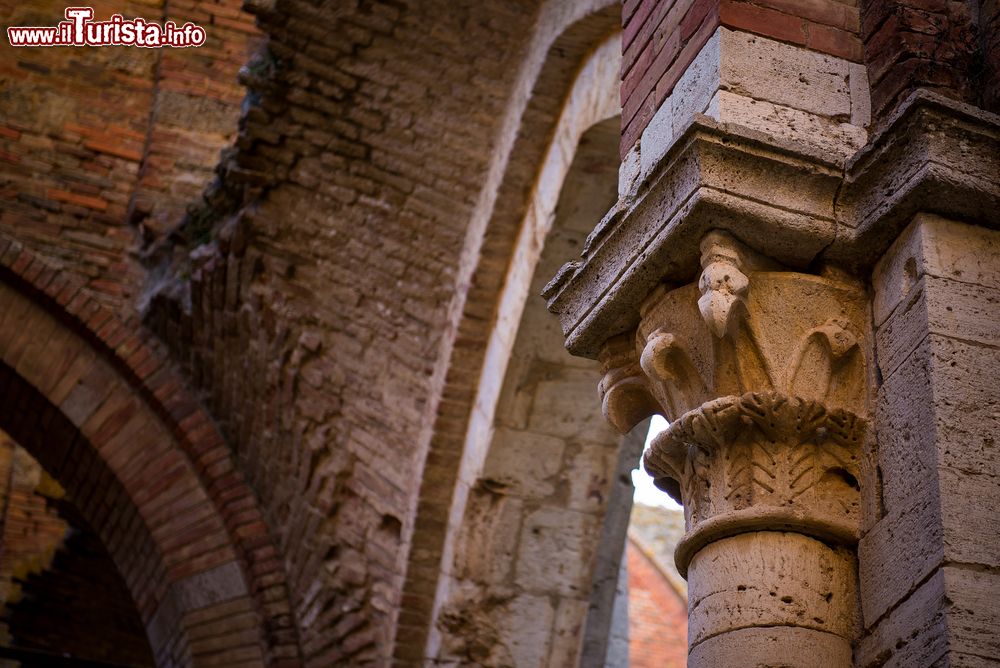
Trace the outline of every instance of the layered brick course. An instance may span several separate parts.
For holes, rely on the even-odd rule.
[[[6,623],[10,632],[3,644],[87,660],[104,661],[119,665],[152,666],[153,661],[142,622],[124,582],[103,545],[66,499],[62,490],[25,451],[11,443],[8,447],[0,444],[0,462],[5,452],[14,454],[15,468],[12,489],[2,490],[7,477],[0,477],[0,499],[8,499],[3,522],[3,557],[0,561],[0,578],[13,573],[15,586],[5,597],[0,579],[0,601],[7,605],[0,613],[0,630]],[[59,616],[59,623],[53,623],[53,616]]]
[[[45,383],[67,376],[59,401],[34,395],[11,374],[11,409],[25,413],[24,433],[40,425],[76,444],[55,464],[80,491],[83,509],[107,520],[109,550],[134,555],[124,567],[148,617],[171,590],[162,581],[185,582],[239,561],[255,595],[197,608],[157,626],[160,660],[195,664],[231,648],[226,660],[254,662],[255,618],[266,618],[263,642],[272,663],[297,662],[297,621],[305,663],[367,665],[395,660],[419,663],[433,622],[434,582],[442,563],[450,503],[480,378],[492,371],[482,349],[495,330],[499,303],[544,148],[582,53],[609,32],[607,3],[574,1],[537,3],[367,1],[348,3],[246,0],[261,22],[269,46],[242,71],[250,89],[235,146],[221,161],[218,180],[200,200],[219,148],[231,142],[243,92],[233,77],[259,35],[235,1],[144,0],[127,5],[126,13],[199,22],[209,28],[210,44],[190,51],[66,50],[18,51],[0,65],[10,99],[0,123],[0,225],[38,253],[0,250],[16,293],[9,314],[12,353]],[[628,147],[719,24],[858,63],[862,57],[857,3],[828,0],[625,1],[623,150]],[[869,63],[880,78],[886,110],[909,89],[908,55],[923,59],[929,35],[965,36],[961,3],[928,2],[918,10],[953,21],[956,33],[911,8],[871,23]],[[159,423],[178,446],[137,458],[121,433]],[[9,2],[0,6],[9,24],[44,24],[58,19],[61,4]],[[170,356],[136,321],[132,303],[148,288],[155,293],[146,321],[170,345]],[[155,247],[163,261],[148,284],[133,251]],[[940,85],[966,100],[969,85],[957,74]],[[968,53],[931,55],[963,72]],[[73,358],[64,325],[90,345]],[[109,384],[99,422],[88,401]],[[169,235],[192,201],[197,202],[178,235]],[[66,282],[59,270],[69,267],[86,278]],[[33,338],[54,348],[50,362],[44,358]],[[57,318],[35,314],[23,294]],[[61,421],[56,406],[84,425]],[[988,29],[973,44],[996,42]]]
[[[662,571],[651,554],[635,540],[630,538],[626,543],[628,582],[629,658],[629,665],[638,668],[682,668],[687,665],[687,600],[673,588],[668,576]]]
[[[43,492],[55,495],[62,491],[54,484],[51,489],[44,489],[40,467],[4,433],[0,432],[0,633],[0,643],[11,645],[6,606],[22,598],[21,583],[30,573],[39,571],[47,567],[56,549],[60,547],[67,532],[67,524],[48,504],[48,498]]]
[[[280,541],[307,663],[364,665],[384,660],[391,651],[408,544],[434,403],[435,368],[456,289],[456,276],[467,229],[481,199],[491,205],[498,182],[483,186],[535,10],[498,3],[423,3],[367,2],[351,7],[318,7],[308,2],[279,3],[252,3],[269,40],[267,52],[243,71],[252,92],[233,156],[220,167],[221,185],[212,190],[184,233],[196,240],[199,220],[219,232],[216,244],[199,250],[190,268],[178,267],[177,301],[167,291],[153,302],[149,319],[198,386],[208,391],[210,408],[220,419]],[[191,309],[183,307],[189,289]]]
[[[86,290],[103,303],[127,313],[140,291],[144,272],[135,254],[159,240],[182,220],[186,208],[202,190],[219,158],[219,151],[232,141],[243,91],[235,75],[259,40],[250,15],[240,11],[240,0],[135,1],[125,2],[94,1],[95,19],[106,20],[113,12],[154,21],[195,22],[208,30],[205,46],[189,49],[150,49],[119,47],[14,48],[0,38],[0,82],[5,94],[0,120],[0,227],[45,255],[57,267],[67,267],[87,278]],[[67,2],[45,1],[28,3],[0,1],[0,22],[5,26],[52,26],[62,19]]]
[[[855,0],[811,0],[805,3],[786,0],[678,0],[671,2],[652,0],[638,0],[625,3],[623,14],[623,54],[621,99],[623,108],[621,153],[622,158],[639,138],[660,105],[673,91],[675,85],[703,46],[719,25],[760,35],[855,62],[862,60],[858,7]]]
[[[948,0],[893,0],[881,2],[866,2],[862,4],[862,32],[865,43],[865,54],[872,91],[872,109],[875,116],[884,115],[916,88],[927,88],[962,101],[978,104],[989,90],[983,86],[988,64],[997,62],[996,50],[989,51],[996,41],[996,18],[983,13],[985,42],[980,40],[971,2]]]

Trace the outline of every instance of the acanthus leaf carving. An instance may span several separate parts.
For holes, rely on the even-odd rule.
[[[644,458],[645,469],[657,480],[657,486],[681,497],[690,531],[714,516],[771,509],[799,520],[804,517],[818,518],[819,525],[856,526],[859,503],[857,483],[861,439],[867,423],[861,418],[845,410],[827,411],[821,403],[773,392],[727,396],[709,402],[677,419],[653,441]],[[842,529],[845,534],[855,529]]]
[[[642,375],[643,402],[652,397],[673,421],[644,455],[644,465],[659,486],[684,504],[689,536],[678,552],[679,565],[708,535],[719,536],[767,527],[801,532],[848,543],[857,540],[860,506],[858,471],[865,424],[865,367],[862,337],[867,301],[863,287],[836,275],[798,273],[752,251],[728,233],[713,230],[702,240],[702,270],[697,284],[657,287],[643,303],[628,373]]]

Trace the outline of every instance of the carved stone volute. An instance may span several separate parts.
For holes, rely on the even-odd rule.
[[[725,232],[710,232],[702,242],[702,272],[698,282],[674,289],[659,289],[645,301],[631,351],[625,351],[622,336],[607,344],[602,389],[605,413],[618,430],[627,430],[652,413],[663,413],[672,424],[654,440],[643,461],[659,487],[684,504],[688,532],[675,557],[682,572],[700,547],[721,537],[755,530],[789,530],[848,544],[856,541],[859,513],[858,467],[865,426],[866,382],[862,342],[866,308],[863,288],[834,274],[816,275],[793,272],[751,250]]]

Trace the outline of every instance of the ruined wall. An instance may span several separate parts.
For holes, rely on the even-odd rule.
[[[522,588],[503,601],[531,598],[560,646],[538,634],[530,656],[569,657],[583,604],[592,529],[600,522],[602,473],[613,459],[596,426],[581,436],[572,421],[597,412],[581,405],[590,378],[583,364],[556,360],[541,373],[531,365],[552,351],[547,345],[514,358],[505,407],[537,402],[537,410],[507,411],[497,420],[474,403],[482,386],[499,391],[505,375],[485,352],[499,319],[508,330],[498,349],[513,346],[520,307],[501,310],[502,288],[514,270],[532,292],[546,281],[531,271],[548,221],[543,206],[525,226],[536,179],[561,172],[539,170],[576,67],[609,30],[606,1],[482,2],[248,0],[268,46],[243,69],[249,92],[234,141],[242,90],[233,75],[257,41],[250,16],[227,2],[136,2],[125,11],[205,24],[211,41],[202,50],[154,52],[118,49],[3,51],[0,226],[46,257],[87,277],[87,291],[128,316],[149,301],[146,320],[170,346],[186,377],[156,386],[166,392],[189,384],[204,394],[280,541],[278,555],[263,549],[262,577],[278,590],[281,569],[288,572],[293,609],[272,606],[283,623],[299,626],[304,661],[312,665],[385,663],[397,638],[396,660],[421,662],[435,614],[437,576],[457,564],[468,581],[502,565],[470,538],[455,562],[446,548],[467,516],[454,491],[477,482],[479,470],[457,472],[468,443],[493,451],[479,490],[500,478],[518,551],[505,571]],[[728,136],[699,155],[712,189],[756,200],[736,216],[707,216],[695,225],[752,224],[772,202],[782,220],[807,221],[781,249],[802,266],[837,240],[838,169],[868,138],[870,74],[881,114],[923,84],[973,102],[976,44],[995,44],[995,31],[968,29],[976,15],[963,3],[750,2],[628,1],[624,9],[622,200],[634,198],[696,114],[740,127],[739,151],[768,135],[780,145],[765,168],[728,179]],[[54,23],[62,6],[7,2],[0,15],[9,24]],[[520,467],[526,439],[547,449],[561,467],[537,481]],[[808,172],[808,184],[770,188],[762,199],[751,176],[779,173],[791,180]],[[544,557],[565,544],[573,556],[557,574]],[[693,271],[692,253],[665,261],[676,278]],[[600,254],[617,210],[586,245]],[[296,653],[287,625],[275,632],[287,657]],[[995,3],[982,2],[978,20],[996,27]],[[212,185],[202,194],[221,148],[231,142]],[[564,397],[551,378],[579,375]],[[932,47],[942,36],[969,49]],[[515,254],[523,229],[531,254]],[[266,544],[262,523],[245,531]],[[578,237],[598,221],[576,220]],[[473,501],[469,518],[489,512]],[[602,19],[574,32],[591,13]],[[813,195],[822,204],[795,209]],[[531,606],[506,610],[512,620]]]
[[[492,363],[481,384],[497,390],[496,396],[480,387],[476,410],[489,416],[491,422],[483,432],[471,434],[466,448],[482,451],[482,467],[467,484],[471,487],[454,549],[454,564],[444,563],[442,577],[452,579],[439,623],[442,636],[441,658],[497,666],[560,666],[578,663],[601,529],[617,462],[620,439],[597,415],[579,409],[593,394],[600,375],[596,363],[571,357],[564,349],[555,323],[548,318],[539,294],[561,259],[581,246],[589,228],[588,222],[610,207],[616,196],[617,117],[595,125],[582,135],[564,182],[546,180],[562,188],[538,196],[537,220],[527,222],[525,228],[544,238],[540,256],[534,259],[534,271],[520,273],[522,281],[509,280],[507,287],[524,301],[520,318],[500,321],[504,338],[513,338],[508,359]],[[592,64],[614,73],[615,58],[604,58]],[[532,259],[520,252],[517,263],[531,268]],[[545,210],[555,216],[547,235]],[[542,204],[543,199],[557,196],[558,204]]]
[[[269,36],[268,54],[248,67],[252,95],[233,157],[223,165],[221,187],[209,194],[203,207],[219,230],[217,244],[200,250],[190,267],[176,270],[181,281],[154,302],[150,320],[190,370],[193,381],[206,390],[281,541],[307,663],[371,663],[391,650],[408,541],[433,401],[436,367],[453,298],[468,287],[455,281],[469,221],[493,199],[504,155],[491,155],[514,139],[498,132],[536,15],[533,5],[363,2],[357,6],[322,9],[301,1],[269,8],[257,5],[262,28]]]
[[[92,3],[96,19],[105,20],[114,12],[159,23],[192,21],[207,29],[207,44],[195,49],[152,49],[116,47],[13,48],[4,36],[0,44],[0,230],[17,237],[55,263],[87,277],[89,292],[125,313],[131,312],[145,277],[139,254],[179,224],[187,207],[207,185],[222,148],[232,143],[244,91],[235,76],[259,41],[252,17],[240,10],[240,0],[98,2]],[[51,26],[64,19],[65,2],[47,1],[26,3],[7,0],[0,2],[0,22],[4,26]]]
[[[547,139],[581,54],[611,30],[601,21],[573,35],[551,68],[546,65],[551,45],[566,28],[608,2],[495,3],[364,2],[326,7],[294,1],[248,3],[269,45],[241,71],[250,88],[234,150],[224,155],[216,183],[200,198],[220,149],[230,142],[243,92],[233,77],[257,41],[250,17],[233,2],[177,2],[94,7],[99,18],[114,10],[155,20],[193,21],[207,28],[209,43],[191,50],[88,49],[11,51],[2,71],[11,85],[4,89],[4,230],[60,266],[87,276],[87,290],[127,317],[149,304],[143,316],[170,345],[193,386],[203,390],[278,534],[292,589],[307,662],[371,661],[390,649],[425,450],[466,295],[474,284],[488,295],[468,310],[488,322],[537,167],[535,143]],[[2,16],[8,25],[55,24],[63,7],[7,3]],[[482,248],[496,209],[503,224],[491,227],[492,247]]]

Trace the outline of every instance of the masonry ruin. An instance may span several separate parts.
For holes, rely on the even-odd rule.
[[[992,0],[344,0],[98,0],[93,13],[204,27],[205,44],[190,48],[0,47],[0,593],[0,666],[637,666],[855,668],[1000,665],[1000,6]],[[667,516],[631,504],[639,457],[661,493],[684,506],[672,565],[662,565]],[[57,25],[65,4],[0,0],[3,27]],[[650,433],[656,415],[670,426]]]

